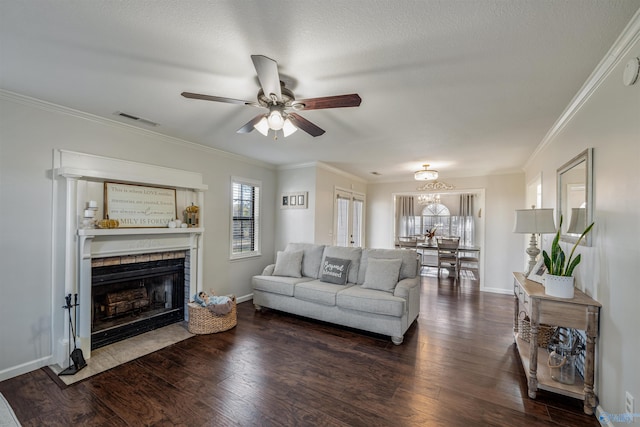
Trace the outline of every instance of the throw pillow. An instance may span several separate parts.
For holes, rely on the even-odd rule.
[[[277,254],[275,266],[273,274],[275,276],[279,276],[294,277],[298,278],[302,277],[301,272],[301,268],[303,253],[303,251],[293,251],[289,252],[285,251],[278,251]]]
[[[366,269],[365,278],[362,288],[374,289],[389,292],[393,292],[398,282],[400,269],[402,263],[402,259],[369,259]]]
[[[330,283],[341,285],[345,285],[347,282],[349,269],[351,264],[351,260],[329,257],[325,257],[322,267],[320,281]]]

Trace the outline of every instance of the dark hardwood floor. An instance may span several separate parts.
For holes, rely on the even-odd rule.
[[[358,332],[273,311],[255,312],[250,301],[238,305],[238,325],[228,332],[196,336],[68,387],[61,387],[42,369],[0,383],[0,391],[10,403],[23,426],[131,426],[146,425],[169,426],[479,426],[599,426],[595,416],[583,415],[581,401],[541,392],[535,401],[527,397],[525,376],[514,348],[512,335],[513,297],[479,292],[477,282],[464,280],[458,285],[431,277],[423,277],[421,311],[418,322],[410,328],[402,345],[395,347],[388,338]]]

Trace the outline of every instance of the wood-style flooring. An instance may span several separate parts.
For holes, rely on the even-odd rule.
[[[599,426],[595,416],[584,416],[580,401],[540,391],[536,400],[527,398],[526,380],[514,346],[512,333],[513,297],[480,292],[476,281],[464,280],[454,285],[446,279],[423,277],[421,311],[418,322],[409,329],[401,346],[394,346],[389,338],[358,332],[273,311],[255,312],[250,301],[238,305],[238,325],[228,332],[194,337],[67,387],[57,385],[45,368],[1,382],[0,391],[10,403],[23,426],[236,426],[547,426]]]

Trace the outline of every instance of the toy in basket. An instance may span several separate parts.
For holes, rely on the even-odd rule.
[[[188,311],[189,315],[188,328],[189,332],[196,334],[208,334],[226,331],[236,326],[237,320],[236,299],[234,295],[226,296],[209,296],[201,291],[198,295],[194,295],[194,301],[188,303]]]

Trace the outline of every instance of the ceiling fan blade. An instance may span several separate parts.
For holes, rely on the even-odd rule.
[[[253,131],[254,129],[254,125],[258,123],[264,116],[264,114],[260,114],[252,119],[239,129],[235,132],[238,133],[249,133]]]
[[[304,99],[293,101],[293,108],[301,110],[311,110],[346,107],[358,107],[361,103],[361,97],[357,94],[346,94],[348,95],[343,95]],[[305,105],[303,107],[299,104]]]
[[[264,93],[268,97],[272,94],[274,94],[280,103],[282,99],[280,80],[277,63],[276,61],[262,55],[251,55],[252,60],[259,80]]]
[[[288,113],[287,117],[292,121],[295,126],[309,134],[314,137],[320,136],[325,133],[325,131],[306,119],[299,115],[295,113]]]
[[[182,96],[186,98],[203,100],[220,102],[250,106],[261,107],[260,105],[255,102],[248,101],[235,99],[231,98],[222,97],[200,94],[188,92],[182,92]]]

